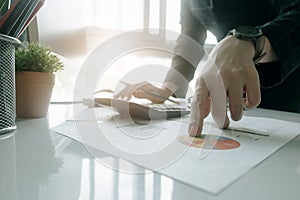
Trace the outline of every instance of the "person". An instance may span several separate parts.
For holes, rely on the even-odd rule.
[[[218,126],[226,129],[229,125],[226,107],[228,101],[230,113],[232,120],[241,120],[244,108],[254,108],[258,107],[293,112],[300,112],[300,93],[298,88],[300,84],[300,53],[299,49],[300,17],[300,0],[254,0],[250,1],[242,0],[181,0],[181,34],[190,37],[198,43],[203,46],[207,36],[207,29],[217,37],[218,43],[210,54],[206,66],[207,76],[199,76],[196,81],[194,99],[192,104],[189,131],[190,136],[200,136],[204,118],[211,112]],[[129,94],[139,98],[147,98],[155,102],[162,101],[144,92],[148,90],[164,96],[170,96],[185,97],[189,82],[193,79],[196,67],[180,55],[175,55],[172,60],[172,66],[166,77],[162,87],[158,87],[150,83],[135,84],[135,89]],[[181,35],[177,40],[177,48],[184,50],[186,48]],[[220,78],[223,83],[217,84],[211,82],[209,77]],[[124,96],[124,91],[129,92],[128,88],[115,95],[117,97]],[[198,64],[204,55],[199,55],[195,58]]]

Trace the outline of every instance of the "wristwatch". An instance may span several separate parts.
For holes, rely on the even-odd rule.
[[[252,41],[253,45],[254,43],[255,50],[255,54],[253,58],[254,63],[258,63],[266,53],[263,52],[265,41],[263,36],[263,32],[255,27],[249,26],[240,26],[238,27],[233,29],[229,31],[227,35],[232,35],[241,40]]]

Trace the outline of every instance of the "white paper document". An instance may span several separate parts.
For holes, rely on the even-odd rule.
[[[50,129],[61,134],[81,142],[88,146],[129,161],[138,165],[157,172],[205,191],[215,194],[219,193],[239,178],[268,157],[299,134],[300,132],[300,124],[279,120],[244,116],[242,120],[238,122],[232,122],[228,130],[221,130],[215,127],[211,119],[206,119],[204,127],[203,136],[195,138],[189,137],[187,132],[188,122],[188,117],[172,120],[134,121],[127,119],[123,119],[114,113],[109,113],[103,117],[103,108],[86,109],[72,122],[66,122]]]

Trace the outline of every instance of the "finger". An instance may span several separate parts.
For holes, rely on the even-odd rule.
[[[125,87],[127,88],[122,89],[121,91],[114,95],[114,98],[120,98],[126,100],[130,100],[134,92],[133,88]]]
[[[228,89],[229,105],[231,117],[234,121],[238,121],[239,120],[242,118],[244,102],[243,97],[243,88],[245,88],[241,85],[234,85]]]
[[[254,66],[253,65],[253,69],[248,75],[247,80],[245,85],[246,95],[245,103],[245,107],[251,109],[251,108],[255,108],[260,104],[261,100],[260,88],[259,77],[257,72]]]
[[[129,100],[133,97],[131,96],[134,96],[134,94],[137,89],[136,87],[130,87],[127,92],[126,96],[127,100]]]
[[[214,120],[216,124],[219,128],[228,128],[229,124],[229,120],[227,114],[227,99],[226,90],[222,80],[220,76],[217,76],[215,80],[209,80],[210,85],[209,91],[211,99],[211,113]]]
[[[128,96],[129,92],[129,91],[128,87],[126,87],[119,92],[113,95],[115,96],[112,97],[117,98],[122,98],[123,100],[123,98]]]
[[[213,118],[216,124],[219,128],[227,128],[229,125],[229,120],[227,116],[227,95],[226,93],[227,89],[223,83],[228,82],[228,77],[224,76],[224,74],[215,63],[212,58],[209,57],[205,67],[202,73],[202,76],[207,86],[209,93],[210,98],[211,100],[210,104],[211,112]]]
[[[206,103],[205,114],[204,118],[206,118],[210,113],[211,103],[210,105],[211,100],[209,96],[208,98],[208,102]]]
[[[191,111],[189,127],[189,135],[192,136],[200,136],[202,131],[203,123],[204,118],[208,115],[209,109],[206,108],[209,106],[210,101],[209,100],[209,94],[208,89],[204,81],[201,77],[197,79],[195,92],[193,100],[191,104]]]
[[[166,97],[166,98],[160,97],[159,96],[164,96],[162,95],[159,93],[161,92],[157,92],[151,91],[150,93],[148,90],[142,89],[138,89],[140,90],[136,90],[133,95],[138,98],[145,98],[153,102],[154,103],[162,103],[166,100],[167,97],[166,96],[163,97]]]
[[[147,84],[149,83],[147,82],[143,82],[135,84],[125,83],[127,82],[120,81],[120,83],[125,85],[125,87],[119,92],[114,95],[114,98],[120,98],[124,99],[129,100],[131,99],[134,93],[137,89],[142,87]]]
[[[151,101],[155,103],[163,103],[171,94],[171,92],[166,92],[166,89],[163,89],[154,85],[150,83],[147,83],[142,87],[138,89],[134,92],[134,96],[138,98],[145,98],[150,100]]]
[[[227,112],[226,115],[225,120],[223,125],[224,126],[220,128],[227,129],[229,127],[230,123],[230,121],[227,115]]]

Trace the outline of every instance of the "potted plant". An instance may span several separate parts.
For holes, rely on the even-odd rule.
[[[17,48],[15,52],[15,59],[16,81],[16,113],[17,117],[43,117],[47,115],[49,104],[51,97],[53,87],[55,83],[55,75],[54,73],[63,69],[63,64],[57,55],[53,53],[49,47],[44,47],[37,43],[30,43],[21,47]]]

